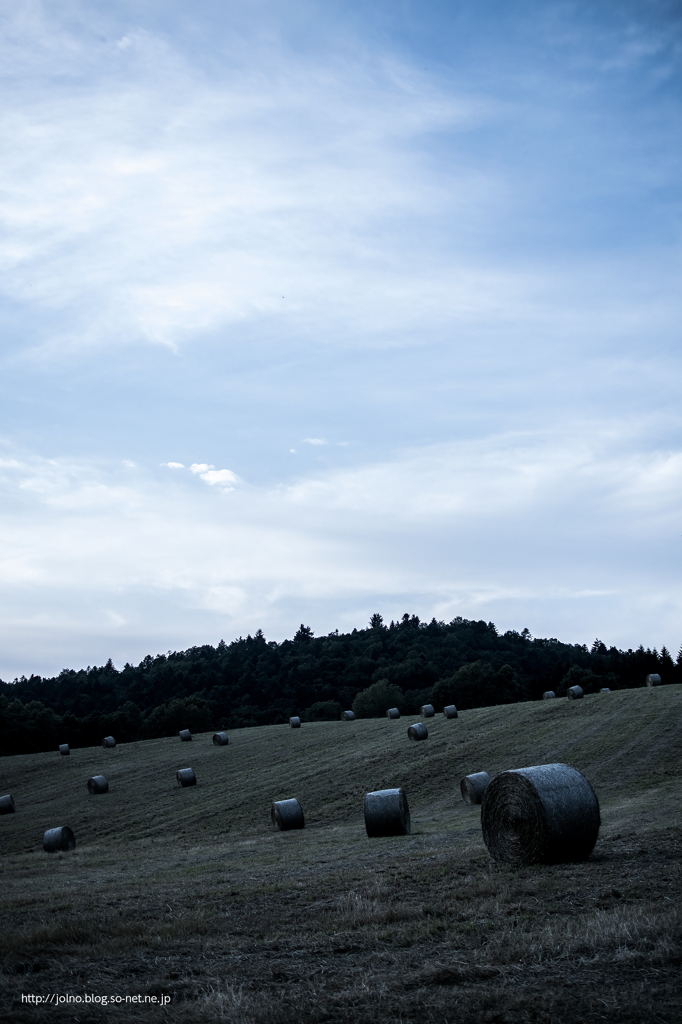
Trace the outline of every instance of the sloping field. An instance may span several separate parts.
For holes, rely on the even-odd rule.
[[[0,1009],[10,1021],[233,1021],[239,1024],[300,1021],[571,1021],[678,1021],[682,1008],[678,992],[682,915],[679,910],[682,686],[662,687],[465,711],[457,720],[431,719],[427,742],[408,742],[408,719],[306,724],[299,731],[275,725],[232,732],[228,747],[213,747],[209,733],[182,744],[177,738],[100,748],[1,759],[0,794],[12,792],[18,812],[0,817],[3,974]],[[480,835],[480,809],[462,804],[458,780],[471,771],[497,771],[553,761],[570,762],[588,776],[600,799],[603,824],[594,854],[585,865],[515,869],[491,863]],[[404,786],[413,816],[411,836],[369,841],[364,830],[361,801],[366,790]],[[270,802],[296,795],[307,815],[304,832],[274,833],[269,821]],[[48,856],[41,846],[44,829],[66,823],[74,830],[77,850]],[[176,769],[190,766],[196,771],[198,786],[182,790],[175,784]],[[109,779],[109,794],[88,795],[87,778],[100,772]],[[111,997],[139,996],[141,1003],[111,1004]],[[52,1003],[37,1006],[26,996],[50,996]]]

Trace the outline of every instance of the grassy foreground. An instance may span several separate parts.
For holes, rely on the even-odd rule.
[[[590,695],[581,701],[536,702],[466,711],[455,721],[430,720],[428,741],[410,744],[405,733],[411,719],[306,724],[298,731],[279,725],[232,732],[229,747],[213,747],[209,733],[182,744],[178,738],[78,750],[65,759],[56,753],[17,756],[0,760],[0,794],[13,793],[18,813],[0,816],[1,1018],[12,1022],[227,1021],[242,1024],[313,1022],[562,1022],[675,1023],[682,1018],[680,971],[682,940],[680,841],[682,685]],[[555,761],[569,762],[588,775],[601,801],[602,827],[594,853],[587,864],[516,869],[491,862],[481,838],[480,809],[462,804],[458,780],[470,771],[499,770]],[[407,790],[413,830],[409,837],[368,840],[364,830],[361,802],[365,791],[401,785]],[[304,832],[275,833],[269,821],[270,801],[297,795],[307,818]],[[42,851],[43,830],[66,823],[74,830],[78,847],[71,853],[48,855]],[[110,782],[109,794],[89,796],[86,779],[101,772]],[[190,765],[197,773],[197,787],[180,790],[174,772]],[[82,1002],[36,1005],[21,996],[78,997]],[[111,1003],[111,996],[164,999],[164,1003]],[[86,997],[109,997],[109,1005],[83,1002]]]

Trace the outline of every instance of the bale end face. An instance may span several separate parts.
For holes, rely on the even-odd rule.
[[[299,716],[294,716],[290,718],[289,723],[291,728],[301,728],[301,720]]]
[[[485,792],[491,780],[490,775],[486,772],[479,772],[470,774],[462,779],[460,785],[461,794],[464,802],[470,805],[481,804]]]
[[[398,708],[389,708],[386,713],[387,718],[395,720],[400,718],[400,712]]]
[[[192,736],[190,730],[184,729],[179,731],[179,736],[182,742],[192,741]]]
[[[193,769],[189,768],[177,770],[176,776],[179,786],[183,788],[196,785],[196,777]]]
[[[65,743],[59,745],[59,751],[60,755],[65,756],[70,756],[70,751],[69,744]]]
[[[548,690],[543,693],[543,700],[552,699],[556,697],[556,693],[552,690]]]
[[[656,673],[651,673],[646,676],[645,682],[647,687],[652,687],[657,686],[662,684],[661,676]]]
[[[428,731],[426,725],[422,722],[414,724],[408,728],[407,733],[409,739],[415,741],[424,740],[428,738]]]
[[[595,845],[600,825],[599,802],[588,780],[576,769],[564,764],[551,764],[502,772],[491,781],[483,797],[481,817],[483,839],[494,860],[514,864],[578,862],[588,858]]]
[[[444,716],[448,719],[454,719],[458,717],[458,713],[457,709],[455,705],[450,705],[445,707],[443,712]]]
[[[282,800],[273,802],[271,806],[271,819],[273,824],[278,830],[283,831],[297,829],[303,829],[305,826],[304,815],[299,801],[295,798]]]
[[[213,735],[213,745],[229,745],[229,739],[228,734],[224,731],[217,733]]]
[[[348,710],[342,712],[340,717],[342,721],[355,721],[355,715],[352,710]]]
[[[407,799],[404,790],[399,788],[366,793],[364,799],[364,815],[367,834],[369,838],[403,835],[410,834],[410,817]]]
[[[73,831],[67,826],[64,826],[50,829],[45,832],[43,838],[43,849],[47,852],[66,852],[75,849],[76,843]]]
[[[567,698],[570,700],[574,700],[583,698],[584,692],[582,688],[578,685],[574,685],[567,689]]]
[[[14,799],[10,793],[1,797],[0,798],[0,814],[15,813],[16,809]]]
[[[428,704],[421,707],[420,712],[421,716],[425,718],[431,718],[435,716],[435,710],[432,704]]]
[[[113,736],[109,736],[102,739],[102,746],[105,748],[112,748],[116,747],[116,741]]]
[[[90,778],[87,783],[88,792],[91,794],[102,794],[108,792],[109,786],[107,779],[103,775],[99,775]]]

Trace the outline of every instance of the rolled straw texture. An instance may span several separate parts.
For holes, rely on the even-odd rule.
[[[366,829],[368,837],[377,837],[405,835],[410,833],[410,817],[407,799],[404,790],[400,787],[367,793],[364,798],[364,814]]]
[[[0,814],[14,813],[16,809],[14,799],[11,794],[0,796]]]
[[[186,768],[177,771],[176,776],[179,785],[183,788],[196,785],[196,777],[193,768]]]
[[[64,743],[59,745],[59,749],[60,755],[65,756],[70,756],[70,748],[68,743]]]
[[[90,794],[102,794],[108,792],[109,786],[107,779],[102,775],[97,775],[89,779],[87,783],[87,787]]]
[[[595,845],[600,825],[599,802],[588,780],[573,767],[563,764],[552,764],[506,771],[494,777],[483,796],[481,816],[483,839],[494,860],[515,864],[575,862],[587,859]]]
[[[294,716],[289,719],[291,729],[292,728],[301,728],[301,720],[299,716]]]
[[[228,745],[230,740],[226,731],[222,731],[213,735],[213,745]]]
[[[182,742],[192,741],[192,737],[191,733],[189,729],[184,729],[179,731],[179,736]]]
[[[647,687],[651,687],[655,686],[662,685],[661,675],[654,673],[652,674],[648,674],[646,677],[645,683]]]
[[[355,721],[355,716],[353,710],[348,710],[342,712],[340,717],[342,721]]]
[[[443,712],[444,716],[448,719],[454,719],[458,717],[458,713],[457,709],[455,705],[450,705],[445,707]]]
[[[422,722],[414,724],[408,728],[407,733],[409,739],[415,741],[424,740],[428,738],[428,731],[426,725]]]
[[[435,716],[435,710],[432,704],[428,704],[421,707],[420,712],[421,716],[425,718],[431,718]]]
[[[68,826],[63,826],[49,829],[45,832],[43,838],[43,849],[47,852],[69,851],[75,849],[76,843],[74,834]]]
[[[465,777],[461,781],[460,786],[462,797],[465,803],[472,805],[481,804],[485,792],[491,780],[489,773],[484,772],[473,773]]]
[[[303,829],[305,826],[304,815],[299,801],[295,798],[292,798],[273,802],[271,806],[271,819],[273,824],[281,831],[297,829]]]
[[[386,714],[389,719],[395,720],[400,718],[400,712],[398,708],[391,708],[387,710]]]
[[[567,698],[570,700],[581,699],[584,695],[584,691],[579,685],[575,685],[568,688],[567,693]]]
[[[552,699],[556,697],[556,695],[555,691],[550,690],[543,692],[543,700]]]
[[[113,736],[109,736],[102,739],[102,746],[105,748],[112,748],[116,747],[116,741]]]

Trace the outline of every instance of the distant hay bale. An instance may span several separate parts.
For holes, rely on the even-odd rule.
[[[109,786],[107,779],[102,775],[98,775],[90,778],[87,783],[87,787],[90,794],[102,794],[108,792]]]
[[[68,743],[64,743],[59,745],[59,749],[60,755],[65,756],[70,756],[70,748]]]
[[[502,772],[493,779],[487,788],[482,803],[481,821],[484,842],[494,860],[516,864],[573,862],[587,859],[595,845],[600,825],[599,802],[590,783],[577,769],[564,764],[550,764]]]
[[[647,674],[645,682],[647,687],[652,687],[657,686],[662,684],[661,676],[657,673]]]
[[[228,745],[230,740],[226,731],[222,731],[214,734],[213,737],[213,745]]]
[[[403,788],[394,788],[366,793],[364,799],[364,815],[367,834],[370,838],[387,836],[406,835],[410,833],[410,815],[406,796]]]
[[[421,707],[420,712],[421,716],[425,718],[431,718],[435,716],[435,711],[434,706],[430,704],[426,704]]]
[[[453,719],[458,718],[458,713],[457,709],[455,705],[449,705],[444,708],[443,712],[444,716],[448,719]]]
[[[177,771],[176,776],[179,785],[183,788],[196,785],[196,777],[193,768],[186,768]]]
[[[47,852],[65,852],[75,849],[76,843],[73,831],[67,825],[46,830],[44,834],[43,839],[43,849]]]
[[[303,829],[305,826],[304,815],[299,801],[295,798],[282,800],[273,802],[271,806],[271,820],[278,830],[283,831],[297,829]]]
[[[543,700],[552,699],[556,697],[556,693],[552,690],[548,690],[543,693]]]
[[[14,813],[16,809],[14,799],[10,793],[1,797],[0,798],[0,814]]]
[[[290,727],[293,729],[301,727],[301,720],[299,716],[294,716],[289,718]]]
[[[192,736],[189,729],[183,729],[179,731],[179,735],[180,739],[184,742],[192,740]]]
[[[567,699],[572,700],[583,698],[584,692],[582,688],[578,685],[575,685],[568,688],[567,693]]]
[[[116,747],[116,739],[112,736],[108,736],[102,739],[102,746],[105,748],[112,748]]]
[[[342,712],[340,717],[342,721],[355,721],[355,715],[352,710],[348,710]]]
[[[422,722],[418,722],[409,727],[407,731],[408,738],[411,740],[418,741],[428,739],[428,731],[426,725]]]
[[[481,804],[485,792],[491,780],[490,776],[487,772],[483,771],[465,776],[461,781],[460,786],[462,797],[465,803],[470,805]]]
[[[610,688],[606,687],[602,687],[599,692],[602,693],[609,693],[611,692]]]
[[[400,712],[398,708],[394,707],[387,710],[386,714],[389,719],[395,720],[400,718]]]

